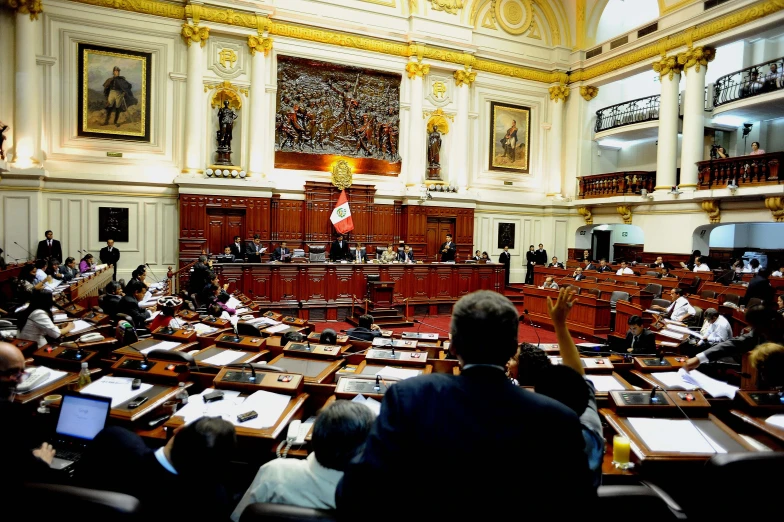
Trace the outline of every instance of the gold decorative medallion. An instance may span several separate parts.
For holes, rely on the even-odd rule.
[[[599,88],[594,86],[580,86],[580,94],[585,101],[589,101],[598,96]]]
[[[219,51],[218,55],[219,61],[222,66],[227,69],[233,69],[235,64],[237,60],[237,56],[236,52],[232,49],[228,48],[224,48]]]
[[[556,102],[556,103],[560,100],[565,102],[570,93],[570,89],[565,85],[561,85],[557,86],[553,86],[549,88],[550,98],[551,100]]]
[[[494,0],[494,9],[495,19],[504,31],[512,35],[521,35],[528,31],[531,25],[533,18],[533,10],[531,0]]]
[[[444,95],[447,91],[446,83],[445,85],[442,81],[437,81],[433,83],[432,88],[433,96],[438,99],[444,99]]]
[[[416,77],[422,77],[429,73],[430,65],[424,64],[420,62],[408,62],[405,68],[409,79],[413,79]]]
[[[343,190],[351,186],[352,182],[352,172],[350,166],[346,160],[340,160],[333,165],[331,179],[334,186],[340,190]]]

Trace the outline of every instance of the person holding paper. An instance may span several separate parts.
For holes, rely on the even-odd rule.
[[[211,305],[216,305],[231,316],[236,315],[236,309],[235,309],[227,305],[229,297],[227,293],[219,286],[213,284],[210,288],[211,296]]]
[[[245,251],[248,262],[257,263],[261,262],[260,256],[266,251],[266,247],[262,247],[259,233],[253,236],[253,241],[246,245],[246,251]]]
[[[634,274],[633,270],[629,267],[628,267],[626,262],[621,262],[620,267],[616,272],[616,275],[634,275]]]
[[[81,273],[88,272],[94,270],[94,265],[95,267],[93,255],[88,252],[81,260],[79,264],[79,272]]]
[[[673,302],[667,307],[656,305],[651,306],[651,310],[661,311],[665,312],[665,316],[675,321],[684,322],[695,315],[696,311],[689,302],[687,298],[683,296],[683,290],[677,287],[670,289],[670,295]]]
[[[657,352],[655,343],[656,337],[654,333],[644,328],[643,321],[641,317],[634,315],[628,319],[628,326],[629,330],[626,336],[625,341],[628,347],[627,352],[634,354],[649,354]]]
[[[286,241],[282,241],[278,247],[273,251],[271,258],[272,261],[279,261],[283,262],[291,260],[291,251],[287,247]]]
[[[314,422],[312,440],[313,450],[305,460],[289,458],[273,460],[263,465],[231,515],[232,521],[239,522],[242,513],[249,504],[260,502],[282,504],[319,509],[335,509],[335,491],[347,465],[360,452],[375,419],[373,412],[364,404],[343,400],[338,400],[322,410]]]
[[[701,365],[716,361],[722,361],[740,364],[743,354],[750,351],[759,345],[768,342],[781,344],[784,339],[784,317],[772,309],[757,304],[746,311],[745,319],[751,328],[749,332],[717,344],[690,358],[684,363],[683,368],[688,371],[695,369]]]
[[[492,291],[477,291],[461,298],[454,306],[450,328],[451,338],[450,352],[457,358],[462,368],[461,375],[439,374],[423,375],[395,383],[384,394],[380,415],[372,427],[362,454],[348,465],[336,495],[338,517],[342,520],[363,520],[383,509],[383,520],[414,518],[424,520],[464,520],[467,513],[482,513],[481,518],[489,520],[540,519],[542,506],[547,506],[548,516],[554,519],[576,518],[591,512],[595,490],[585,454],[581,426],[576,414],[555,400],[522,389],[507,379],[505,365],[517,350],[519,312],[507,297]],[[413,491],[392,497],[380,507],[380,497],[411,482],[413,476],[419,484],[438,484],[447,494],[440,502],[421,502],[421,496]],[[491,448],[515,448],[500,457],[487,452]],[[517,502],[522,492],[536,503]],[[439,448],[424,459],[425,448]],[[541,451],[542,440],[546,441],[551,451]]]
[[[706,347],[710,345],[729,340],[732,336],[732,327],[725,317],[719,314],[717,310],[713,308],[708,308],[704,313],[705,320],[700,332],[701,338],[697,345]]]
[[[82,457],[74,477],[77,485],[126,493],[138,498],[147,509],[145,518],[153,520],[225,520],[231,511],[230,496],[221,481],[228,472],[228,466],[236,447],[236,431],[231,423],[218,417],[202,417],[193,422],[177,427],[166,445],[156,450],[149,448],[141,437],[129,430],[117,426],[107,427],[98,434]]]
[[[117,313],[121,313],[129,316],[134,324],[135,328],[140,329],[145,327],[147,316],[145,312],[140,309],[139,304],[144,298],[146,290],[142,283],[135,281],[127,283],[125,290],[125,294],[120,301],[117,308]]]
[[[47,344],[49,339],[57,339],[71,331],[74,327],[73,322],[68,322],[61,328],[54,324],[51,310],[54,305],[53,297],[51,292],[43,290],[33,291],[31,300],[29,305],[22,313],[18,323],[19,331],[17,338],[37,342],[38,348]]]

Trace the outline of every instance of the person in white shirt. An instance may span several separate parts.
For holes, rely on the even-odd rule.
[[[555,282],[552,276],[547,276],[543,284],[540,288],[548,288],[556,290],[560,289],[559,288],[558,284]]]
[[[19,323],[20,332],[17,336],[20,339],[35,341],[39,348],[47,344],[47,337],[55,339],[70,332],[75,326],[70,322],[60,328],[53,323],[51,309],[54,304],[52,293],[44,290],[34,291],[29,306],[24,311]]]
[[[37,259],[35,262],[35,269],[36,267],[35,275],[35,279],[34,284],[36,284],[46,280],[48,276],[45,272],[48,264],[45,259]]]
[[[783,266],[778,269],[778,270],[773,272],[771,275],[771,277],[784,277],[784,266]]]
[[[682,295],[683,291],[679,288],[673,288],[669,291],[673,302],[668,307],[664,307],[657,305],[652,305],[651,309],[665,312],[665,315],[673,320],[683,322],[690,317],[695,315],[696,311],[685,297]]]
[[[320,412],[314,424],[312,439],[313,451],[305,460],[279,458],[263,465],[231,515],[233,521],[238,522],[247,505],[259,502],[282,504],[319,509],[336,509],[335,492],[347,465],[361,450],[376,417],[369,407],[357,402],[338,400]]]
[[[700,332],[701,336],[701,340],[697,344],[700,346],[710,345],[725,341],[733,337],[731,325],[725,317],[719,314],[717,310],[713,308],[708,308],[704,314],[705,320]]]
[[[693,271],[694,272],[709,272],[710,270],[709,266],[705,263],[702,262],[702,257],[697,257],[699,258],[695,258],[695,265]]]
[[[760,268],[760,264],[759,260],[755,258],[756,259],[751,259],[751,260],[748,264],[743,267],[742,272],[745,273],[758,273]]]
[[[629,267],[628,267],[626,262],[622,262],[619,269],[617,270],[616,275],[634,275],[634,274],[633,270]]]

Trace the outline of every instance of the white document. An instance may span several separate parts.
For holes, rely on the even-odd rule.
[[[204,359],[200,362],[217,366],[222,366],[233,363],[235,361],[247,355],[247,352],[236,351],[230,350],[226,350],[208,358]]]
[[[377,416],[380,414],[381,403],[373,398],[367,398],[362,395],[363,394],[359,394],[353,398],[351,402],[355,402],[363,404],[366,406]]]
[[[226,307],[227,305],[228,307],[236,310],[237,308],[241,306],[241,302],[239,300],[232,296],[233,297],[230,297],[226,303]]]
[[[68,317],[67,314],[61,313],[57,313],[59,314],[53,314],[53,320],[54,322],[63,321],[67,321]]]
[[[648,313],[656,315],[660,315],[664,312],[648,309],[644,310],[644,313]]]
[[[765,422],[774,426],[784,429],[784,414],[776,414],[767,418]]]
[[[667,329],[672,331],[686,335],[690,335],[699,338],[703,337],[699,331],[691,330],[687,327],[679,326],[675,324],[668,324]]]
[[[160,310],[152,313],[148,319],[146,319],[147,324],[148,323],[153,321],[161,312]]]
[[[421,375],[421,370],[405,369],[386,366],[374,374],[382,379],[399,380],[403,380]]]
[[[372,346],[379,346],[384,347],[393,345],[392,344],[393,340],[389,338],[379,337],[375,337],[372,341]]]
[[[181,345],[183,343],[172,341],[160,341],[154,345],[147,348],[141,350],[141,353],[146,354],[155,349],[158,350],[163,350],[168,351]]]
[[[659,331],[658,330],[658,334],[665,336],[669,338],[678,339],[680,340],[684,338],[684,334],[674,331],[671,330],[669,326],[668,327]]]
[[[94,327],[94,325],[83,320],[78,319],[74,321],[74,328],[68,333],[72,335],[77,334],[81,332],[90,328]]]
[[[25,392],[23,393],[28,393],[48,385],[65,376],[68,372],[63,371],[59,371],[48,368],[50,372],[48,376],[40,382]],[[27,368],[29,370],[33,368]]]
[[[726,450],[708,436],[705,432],[701,430],[691,421],[687,419],[663,419],[641,418],[627,418],[628,422],[635,430],[649,449],[653,451],[664,452],[693,453],[713,454],[718,453],[726,453]]]
[[[271,427],[275,425],[291,400],[290,396],[259,390],[248,396],[242,404],[238,408],[237,415],[251,411],[256,411],[258,417],[242,423],[237,422],[236,414],[231,420],[237,426],[254,429],[262,429]]]
[[[586,378],[592,382],[597,392],[607,392],[613,390],[624,390],[626,389],[613,375],[587,375]]]
[[[246,307],[241,307],[243,308],[237,308],[236,310],[236,314],[239,315],[245,314],[251,311],[250,310],[250,309]]]
[[[669,326],[674,325],[684,327],[688,326],[684,323],[679,321],[677,321],[670,319],[664,319],[663,322]]]
[[[133,378],[127,377],[105,376],[88,385],[81,390],[82,393],[112,398],[111,407],[114,408],[127,401],[145,393],[153,387],[151,384],[142,383],[139,389],[135,390],[131,389]]]
[[[700,387],[692,382],[685,381],[682,377],[679,372],[673,371],[671,372],[656,372],[651,375],[664,384],[665,389],[678,388],[686,390],[696,390]]]
[[[220,417],[230,421],[237,418],[235,412],[237,405],[243,402],[245,398],[239,397],[240,392],[231,390],[221,390],[224,394],[223,399],[207,403],[203,402],[203,396],[213,392],[216,389],[211,388],[203,391],[202,394],[190,396],[188,402],[183,408],[176,412],[175,416],[183,417],[185,423],[189,423],[198,419],[204,416],[215,417]]]
[[[268,325],[273,326],[281,324],[279,321],[276,321],[268,317],[262,317],[255,318],[247,321],[246,322],[257,326],[262,325]]]
[[[195,330],[200,334],[208,334],[217,331],[217,328],[212,327],[201,323],[195,323],[192,325],[194,330]]]
[[[666,341],[661,341],[658,343],[662,346],[670,347],[671,348],[675,348],[679,346],[679,343],[675,343]]]
[[[718,397],[726,397],[730,399],[734,399],[735,395],[739,388],[718,380],[712,378],[696,370],[688,372],[682,368],[678,371],[678,375],[686,382],[694,384],[715,398]]]
[[[266,332],[271,333],[276,333],[281,332],[286,330],[290,327],[289,326],[285,324],[279,324],[270,327],[266,329]]]

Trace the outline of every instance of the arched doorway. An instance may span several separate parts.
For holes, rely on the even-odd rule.
[[[587,225],[577,229],[575,243],[576,258],[581,259],[583,250],[589,250],[591,258],[595,260],[605,258],[609,261],[621,260],[634,261],[644,250],[644,233],[642,228],[634,225],[612,224],[603,224],[601,225]]]

